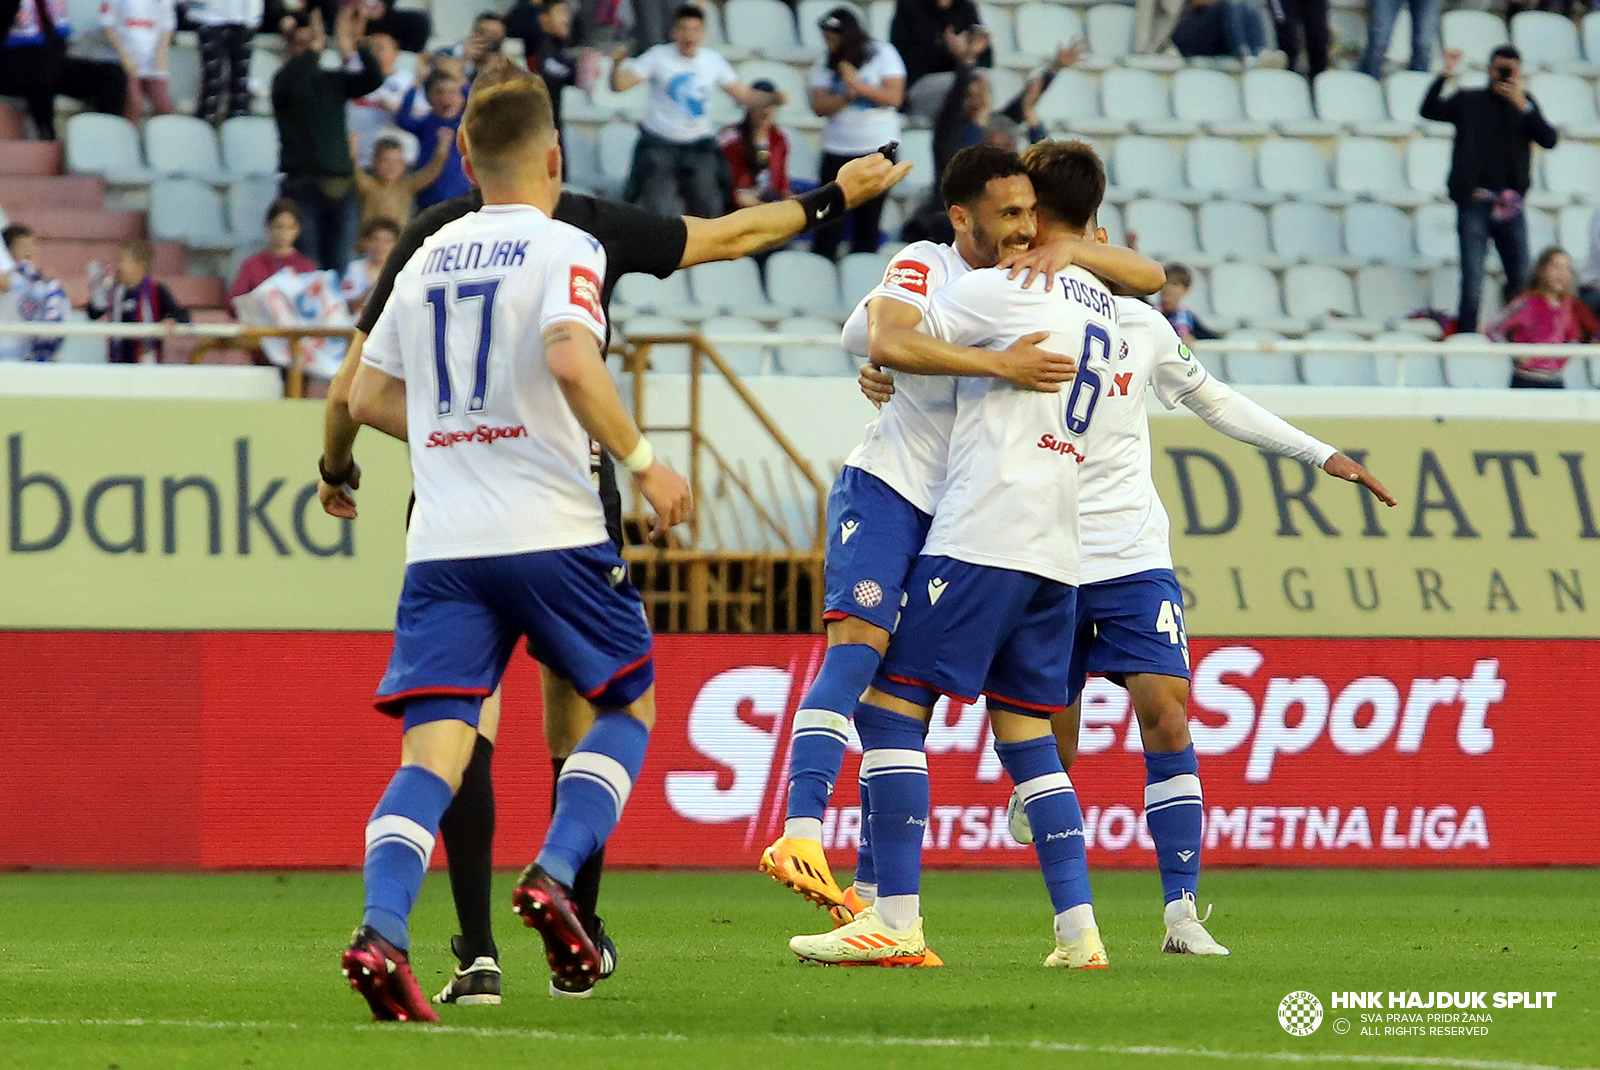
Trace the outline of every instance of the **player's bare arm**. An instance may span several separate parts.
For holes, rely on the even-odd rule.
[[[371,426],[393,437],[405,440],[407,433],[407,420],[405,382],[367,364],[360,364],[351,383],[348,407],[350,416],[357,424]]]
[[[1165,271],[1158,262],[1132,249],[1089,240],[1058,239],[1024,251],[1013,252],[1001,258],[998,267],[1010,269],[1008,278],[1022,277],[1024,286],[1031,285],[1036,277],[1043,276],[1047,291],[1057,274],[1075,264],[1097,276],[1115,292],[1144,297],[1158,291],[1165,285]]]
[[[546,361],[581,427],[633,473],[641,492],[657,515],[652,527],[652,538],[663,538],[669,528],[687,519],[692,509],[692,495],[686,480],[654,456],[625,406],[603,362],[598,341],[592,333],[562,322],[549,327],[543,334]]]
[[[915,374],[1001,377],[1022,388],[1053,393],[1076,374],[1076,361],[1071,357],[1041,349],[1037,344],[1049,337],[1045,331],[1026,335],[1004,350],[992,351],[957,345],[935,338],[917,329],[922,319],[921,311],[913,305],[888,297],[877,297],[868,304],[869,359],[877,365]]]
[[[331,382],[324,412],[324,443],[318,471],[322,474],[318,487],[318,496],[324,510],[334,516],[347,519],[356,519],[357,510],[353,496],[348,492],[359,489],[361,471],[353,456],[353,446],[360,426],[351,416],[349,406],[350,386],[360,365],[360,354],[366,335],[357,329],[353,335],[340,368]]]
[[[853,208],[886,192],[910,173],[911,163],[892,163],[880,152],[848,161],[840,170],[834,184],[842,198],[842,207],[827,205],[828,187],[798,198],[744,208],[713,220],[684,216],[688,236],[679,267],[686,268],[701,263],[737,259],[786,242],[802,233],[816,221],[812,218],[818,208],[834,213]]]

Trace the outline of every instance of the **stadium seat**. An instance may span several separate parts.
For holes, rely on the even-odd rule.
[[[148,219],[151,238],[164,241],[181,241],[198,250],[207,251],[230,252],[244,241],[251,241],[260,228],[245,235],[236,235],[226,224],[222,197],[209,185],[193,179],[163,179],[152,183]]]
[[[900,183],[906,190],[905,197],[915,199],[919,193],[935,188],[939,177],[934,166],[932,132],[924,129],[908,129],[903,131],[900,138],[899,159],[913,164],[913,171]]]
[[[1558,227],[1556,214],[1536,208],[1525,208],[1525,222],[1528,248],[1531,259],[1537,257],[1542,250],[1558,244]],[[1577,272],[1583,273],[1585,248],[1581,247],[1573,252],[1574,265]]]
[[[1577,260],[1582,261],[1583,257],[1577,251],[1592,248],[1591,234],[1595,219],[1600,210],[1591,205],[1572,205],[1561,208],[1557,221],[1558,243],[1568,250],[1573,250]],[[1583,270],[1581,262],[1578,269]]]
[[[1017,7],[1014,21],[1017,50],[1022,55],[1037,58],[1052,57],[1061,48],[1084,36],[1085,32],[1082,17],[1075,11],[1060,4],[1029,2]]]
[[[777,124],[788,131],[820,128],[825,121],[811,110],[805,76],[794,66],[774,60],[751,60],[740,64],[737,70],[741,80],[747,85],[761,79],[770,80],[786,97],[785,103],[778,108]],[[718,93],[720,97],[732,104],[732,99],[724,93]],[[737,121],[740,116],[736,114],[729,122]],[[791,141],[796,140],[791,132]]]
[[[145,123],[144,134],[145,154],[153,169],[163,176],[190,178],[215,185],[226,185],[231,177],[222,164],[215,131],[211,124],[192,116],[170,114],[152,117]]]
[[[841,307],[851,311],[873,289],[881,282],[892,258],[887,252],[873,253],[852,253],[845,256],[839,264],[840,287],[842,299]]]
[[[1353,193],[1333,188],[1330,182],[1328,163],[1321,150],[1312,142],[1295,139],[1269,138],[1260,144],[1257,151],[1257,168],[1260,185],[1264,190],[1290,196],[1298,200],[1334,205],[1348,203],[1354,199]]]
[[[1292,354],[1236,350],[1227,352],[1225,363],[1229,382],[1240,385],[1298,385],[1300,381],[1296,357]],[[1278,341],[1284,339],[1281,333],[1263,329],[1247,329],[1228,333],[1226,340],[1232,342]]]
[[[839,314],[841,305],[837,273],[834,263],[814,253],[797,250],[782,250],[771,255],[765,264],[766,288],[773,305],[803,314],[832,317]]]
[[[227,215],[230,230],[244,242],[251,241],[257,234],[264,234],[267,210],[278,197],[277,179],[266,177],[239,178],[230,185],[227,196]]]
[[[685,344],[655,344],[650,347],[647,357],[650,371],[657,373],[685,374],[690,371],[690,347]],[[660,315],[642,315],[629,318],[623,333],[626,339],[649,335],[675,335],[691,333],[691,327],[683,321]],[[639,276],[624,276],[625,281]]]
[[[704,321],[700,326],[700,331],[734,372],[742,376],[763,375],[766,366],[765,347],[759,345],[739,344],[721,344],[718,339],[729,336],[754,336],[762,334],[765,328],[755,320],[740,316],[719,316]]]
[[[1219,323],[1228,328],[1241,325],[1273,330],[1292,330],[1294,325],[1286,322],[1277,280],[1271,271],[1256,264],[1221,264],[1212,271],[1210,281],[1211,301]]]
[[[1284,288],[1285,304],[1289,316],[1319,328],[1334,324],[1346,330],[1361,334],[1376,334],[1383,324],[1369,324],[1365,321],[1355,322],[1357,310],[1354,289],[1347,273],[1325,265],[1298,265],[1285,272]]]
[[[1416,127],[1415,121],[1403,121],[1390,119],[1384,97],[1382,85],[1369,75],[1358,71],[1328,70],[1316,76],[1314,89],[1317,115],[1323,120],[1337,124],[1353,133],[1363,136],[1398,138],[1407,137]]]
[[[1200,206],[1198,212],[1199,247],[1213,260],[1244,261],[1275,267],[1285,266],[1283,260],[1272,253],[1266,216],[1260,208],[1231,201],[1212,201]]]
[[[570,118],[582,118],[588,121],[601,122],[612,120],[624,120],[637,121],[643,117],[647,109],[650,90],[647,83],[641,83],[622,93],[613,92],[610,88],[610,73],[613,62],[608,56],[601,60],[599,72],[589,91],[591,106],[580,115],[574,115]]]
[[[1422,258],[1435,263],[1451,264],[1459,261],[1459,242],[1456,226],[1456,210],[1453,203],[1443,202],[1421,206],[1415,214],[1414,219],[1418,251]]]
[[[1165,198],[1180,198],[1188,194],[1178,153],[1171,143],[1163,139],[1144,136],[1130,136],[1118,139],[1113,145],[1110,157],[1110,179],[1123,199],[1144,195]]]
[[[1454,128],[1450,124],[1421,120],[1419,107],[1435,77],[1431,73],[1403,70],[1390,73],[1384,81],[1384,91],[1390,117],[1393,121],[1406,124],[1414,128],[1420,127],[1425,133],[1448,136],[1453,134]]]
[[[65,127],[65,162],[68,173],[97,175],[111,185],[143,185],[152,182],[158,175],[145,164],[137,129],[123,117],[82,111],[68,120]]]
[[[1430,275],[1430,306],[1454,314],[1459,310],[1460,274],[1458,267],[1450,266],[1433,271]],[[1486,274],[1480,289],[1480,324],[1485,323],[1499,310],[1503,303],[1502,286],[1493,276]]]
[[[247,75],[247,84],[252,97],[252,109],[254,113],[271,117],[270,95],[271,84],[283,63],[282,57],[275,49],[257,46],[251,49]]]
[[[1379,385],[1372,353],[1329,353],[1309,352],[1301,355],[1301,368],[1305,384],[1309,386],[1330,387],[1367,387]],[[1305,337],[1306,341],[1333,342],[1359,341],[1359,336],[1347,330],[1327,329],[1310,332]]]
[[[228,170],[234,177],[276,175],[279,167],[277,130],[274,120],[259,116],[237,116],[224,122],[218,131],[222,160]]]
[[[836,341],[832,346],[780,344],[776,352],[776,367],[783,374],[811,376],[856,376],[858,363],[845,353]],[[785,319],[777,326],[780,334],[831,335],[837,337],[839,326],[835,321],[816,317],[799,316]]]
[[[1594,63],[1600,63],[1600,11],[1592,11],[1584,16],[1582,24],[1583,51],[1589,62]]]
[[[886,41],[890,39],[890,33],[896,5],[895,0],[872,0],[868,10],[868,32],[875,40]]]
[[[728,0],[723,6],[723,21],[726,39],[729,44],[752,50],[765,55],[795,54],[798,49],[795,18],[793,10],[779,0]]]
[[[639,128],[630,122],[612,121],[599,128],[597,155],[600,175],[616,190],[620,191],[626,183],[631,168],[635,145],[639,136]]]
[[[1445,383],[1454,388],[1483,389],[1505,389],[1509,387],[1512,364],[1511,357],[1500,354],[1459,354],[1447,353],[1443,357]],[[1445,344],[1483,343],[1488,340],[1481,334],[1458,334],[1447,340]]]
[[[1407,143],[1405,151],[1405,167],[1407,183],[1410,189],[1427,195],[1436,200],[1447,197],[1447,182],[1453,147],[1451,140],[1439,138],[1417,138]]]
[[[1534,10],[1521,12],[1511,19],[1510,34],[1512,43],[1521,52],[1523,65],[1528,68],[1559,71],[1588,70],[1600,58],[1591,56],[1586,64],[1580,48],[1578,25],[1574,20],[1554,12]]]
[[[1220,70],[1192,67],[1176,72],[1172,84],[1173,111],[1178,118],[1198,123],[1213,135],[1233,137],[1263,137],[1270,133],[1269,125],[1245,118],[1238,84],[1232,76]]]
[[[614,301],[626,306],[634,313],[644,312],[667,316],[679,316],[683,310],[695,303],[689,292],[687,272],[677,272],[662,280],[646,273],[629,273],[620,278],[614,292]]]
[[[561,145],[566,172],[565,181],[567,185],[592,191],[602,195],[612,195],[616,192],[611,181],[604,176],[600,167],[597,142],[590,128],[569,121],[565,123],[561,138]]]
[[[994,67],[1021,65],[1031,61],[1018,57],[1013,15],[1009,9],[992,3],[979,3],[978,10],[980,21],[989,34]],[[997,105],[1003,103],[996,98]]]
[[[1425,194],[1412,190],[1406,185],[1403,158],[1393,143],[1382,138],[1348,137],[1339,140],[1335,146],[1334,159],[1335,182],[1338,188],[1377,200],[1414,207],[1437,198],[1435,191]]]
[[[1170,95],[1165,81],[1157,74],[1147,70],[1117,66],[1103,72],[1100,80],[1101,124],[1117,129],[1097,130],[1091,127],[1082,129],[1084,133],[1121,133],[1131,129],[1143,134],[1162,136],[1191,136],[1199,132],[1199,125],[1192,121],[1175,119],[1172,114]]]
[[[1273,206],[1270,211],[1273,246],[1278,255],[1292,262],[1321,263],[1347,269],[1359,267],[1362,262],[1357,258],[1347,255],[1344,249],[1339,221],[1332,209],[1324,205],[1298,201],[1292,201]]]
[[[1459,48],[1464,52],[1464,65],[1477,69],[1486,67],[1490,52],[1496,47],[1510,42],[1504,19],[1488,12],[1477,10],[1455,10],[1444,13],[1441,19],[1441,37],[1445,50]]]
[[[194,114],[198,105],[201,86],[202,63],[197,48],[185,46],[174,40],[169,52],[169,91],[178,114]]]
[[[1426,307],[1428,303],[1427,295],[1416,272],[1397,267],[1376,266],[1363,268],[1357,273],[1356,284],[1357,305],[1362,318],[1395,330],[1412,313]]]
[[[1113,133],[1118,131],[1122,124],[1099,121],[1099,96],[1093,79],[1081,70],[1065,69],[1057,73],[1051,84],[1039,98],[1036,107],[1040,121],[1053,128],[1065,128],[1081,134]],[[997,93],[993,100],[998,108],[1006,103]]]
[[[733,314],[763,318],[762,311],[769,306],[763,290],[760,273],[755,261],[744,258],[732,261],[718,261],[696,265],[688,270],[688,283],[694,302],[712,314]],[[776,312],[771,318],[777,318]]]
[[[1432,388],[1446,387],[1440,358],[1436,355],[1413,353],[1382,353],[1375,355],[1375,371],[1378,385]],[[1376,336],[1375,342],[1405,345],[1417,344],[1421,339],[1414,335],[1402,332],[1391,332]]]
[[[1424,265],[1415,248],[1409,219],[1405,213],[1393,205],[1378,203],[1361,203],[1348,207],[1344,213],[1344,247],[1349,254],[1367,263],[1416,268]]]
[[[1539,73],[1529,79],[1528,88],[1546,119],[1560,131],[1563,136],[1587,140],[1600,139],[1600,114],[1597,114],[1595,93],[1591,82],[1572,74],[1554,73]]]
[[[1336,122],[1319,119],[1314,112],[1307,79],[1290,70],[1253,69],[1245,72],[1242,79],[1242,94],[1245,113],[1250,119],[1269,125],[1285,136],[1306,137],[1331,137],[1339,132],[1341,126]]]
[[[1579,142],[1563,141],[1555,149],[1542,154],[1543,172],[1546,187],[1553,194],[1568,200],[1583,200],[1591,204],[1600,202],[1600,148]]]
[[[840,6],[848,8],[854,12],[863,28],[869,25],[868,13],[860,6],[847,0],[801,0],[795,9],[799,40],[802,45],[817,52],[819,56],[826,50],[818,23],[830,12]]]
[[[1159,260],[1181,259],[1192,264],[1208,265],[1211,259],[1199,257],[1200,250],[1196,240],[1194,218],[1187,207],[1172,201],[1145,199],[1130,202],[1125,206],[1125,228],[1135,230],[1139,235],[1140,247],[1146,254]]]
[[[1123,218],[1118,206],[1108,201],[1103,201],[1097,215],[1097,220],[1100,226],[1107,231],[1110,244],[1123,245],[1126,238]]]
[[[1123,59],[1132,55],[1135,50],[1134,34],[1135,12],[1131,6],[1111,3],[1099,3],[1088,8],[1085,18],[1085,27],[1089,55],[1106,62],[1120,64]]]
[[[1258,205],[1274,203],[1282,199],[1282,195],[1261,190],[1256,182],[1256,167],[1249,148],[1244,142],[1235,139],[1202,137],[1188,140],[1185,149],[1185,170],[1188,187],[1195,192]]]

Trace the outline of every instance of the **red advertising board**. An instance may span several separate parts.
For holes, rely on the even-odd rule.
[[[1600,780],[1600,729],[1586,707],[1586,682],[1600,675],[1600,642],[1574,640],[1194,639],[1191,715],[1206,797],[1209,864],[1408,866],[1600,863],[1600,809],[1573,804],[1573,788]],[[398,727],[369,706],[389,646],[382,633],[0,633],[0,866],[227,867],[360,865],[364,823],[398,757]],[[622,865],[745,866],[781,828],[788,734],[799,698],[821,661],[821,640],[805,636],[663,636],[658,639],[659,722],[646,764],[607,857]],[[928,737],[933,803],[926,856],[931,865],[1029,865],[1032,854],[1008,839],[1004,814],[1010,786],[992,753],[983,708],[941,704]],[[1084,809],[1092,865],[1154,865],[1142,822],[1143,768],[1126,693],[1104,681],[1090,682],[1075,780]],[[533,665],[519,655],[507,679],[504,723],[495,760],[500,815],[497,862],[519,866],[534,855],[548,815],[551,773],[538,724],[538,684]],[[852,784],[859,755],[852,749],[824,829],[836,860],[847,863],[861,822]]]

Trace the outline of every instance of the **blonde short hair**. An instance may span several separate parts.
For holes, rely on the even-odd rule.
[[[473,85],[462,122],[470,158],[475,170],[490,174],[504,170],[512,160],[537,141],[554,135],[553,105],[543,79],[526,72],[519,73],[505,57],[489,57],[502,62],[484,65]]]

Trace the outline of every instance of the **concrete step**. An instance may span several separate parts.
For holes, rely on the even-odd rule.
[[[91,176],[52,176],[14,175],[0,173],[0,203],[11,213],[23,207],[90,209],[98,210],[104,207],[104,187],[99,178]]]
[[[63,170],[63,149],[59,142],[26,141],[18,139],[0,140],[0,174],[15,175],[60,175]]]
[[[170,289],[175,299],[191,310],[208,310],[223,311],[226,301],[226,289],[220,279],[202,276],[170,275],[157,271],[156,278]],[[63,285],[74,307],[83,308],[90,297],[87,279],[81,275],[73,277],[62,277]]]
[[[141,212],[114,212],[97,209],[57,208],[22,205],[13,210],[8,204],[6,211],[12,222],[27,225],[35,231],[42,244],[52,239],[119,240],[144,237],[146,233],[145,215]]]
[[[97,261],[108,268],[114,266],[118,255],[119,242],[73,239],[55,239],[40,243],[37,259],[40,269],[48,275],[65,280],[82,280],[86,277],[87,265],[92,261]],[[183,244],[168,242],[156,242],[154,271],[159,277],[186,275],[189,269]]]

